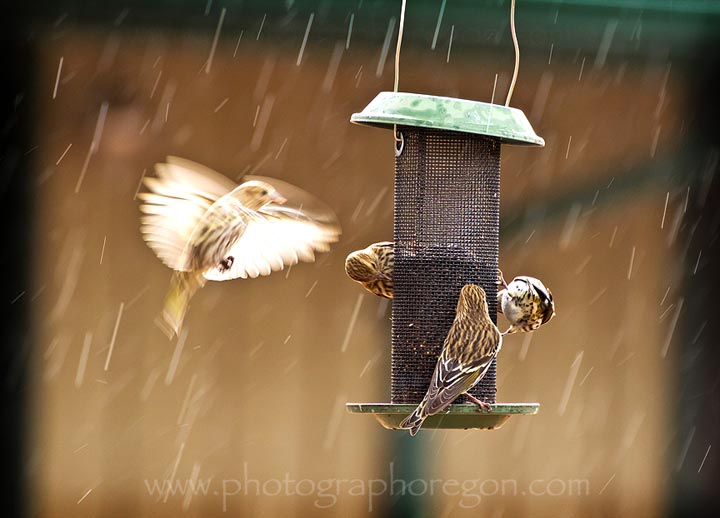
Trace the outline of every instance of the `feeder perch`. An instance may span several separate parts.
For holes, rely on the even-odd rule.
[[[348,412],[372,414],[385,428],[395,429],[422,399],[425,394],[445,338],[453,321],[460,289],[467,283],[481,285],[487,294],[490,315],[496,322],[499,232],[500,144],[544,146],[544,140],[536,135],[522,111],[510,107],[467,100],[410,93],[382,92],[362,112],[351,115],[351,123],[397,129],[395,168],[394,219],[395,260],[393,273],[394,295],[392,305],[391,403],[347,403]],[[426,420],[422,428],[497,429],[514,414],[537,414],[539,403],[496,403],[496,366],[494,361],[485,377],[469,393],[493,405],[490,412],[479,412],[475,404],[463,403],[463,396],[443,412]]]

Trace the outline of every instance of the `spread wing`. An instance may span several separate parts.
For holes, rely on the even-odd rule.
[[[332,225],[337,225],[337,219],[333,210],[321,200],[312,194],[297,186],[276,178],[252,175],[247,175],[243,177],[243,182],[254,180],[255,181],[261,181],[274,187],[286,200],[281,206],[285,209],[292,208],[302,213],[302,217],[321,223]],[[297,217],[297,216],[291,213],[291,217]]]
[[[189,263],[186,251],[186,244],[196,226],[213,202],[236,187],[235,183],[226,177],[200,164],[176,157],[168,157],[166,163],[159,163],[155,165],[156,177],[148,177],[143,180],[148,192],[139,193],[138,198],[143,202],[140,208],[143,214],[141,218],[141,230],[144,240],[166,266],[179,271],[189,270]]]
[[[500,348],[502,337],[494,326],[482,326],[477,332],[468,334],[468,328],[464,329],[454,323],[449,332],[432,378],[425,400],[424,414],[432,415],[441,411],[451,404],[454,400],[474,386],[479,380],[483,378]],[[460,348],[464,354],[457,354]],[[476,351],[476,354],[467,354],[471,351]]]
[[[311,263],[315,258],[315,252],[328,252],[330,244],[339,240],[340,228],[334,217],[327,214],[323,219],[331,222],[321,222],[308,216],[301,209],[271,204],[263,208],[250,220],[243,234],[231,247],[225,258],[233,258],[225,263],[231,264],[230,268],[224,269],[220,265],[205,272],[204,276],[209,280],[218,281],[240,278],[253,278],[271,273],[302,261]]]

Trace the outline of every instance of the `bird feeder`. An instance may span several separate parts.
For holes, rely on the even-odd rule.
[[[351,115],[353,123],[396,130],[394,210],[394,296],[392,303],[391,400],[387,403],[347,403],[348,412],[372,414],[386,428],[395,429],[422,399],[425,394],[445,338],[453,321],[459,293],[463,285],[474,282],[486,291],[490,315],[497,321],[497,296],[500,196],[500,156],[502,144],[544,146],[544,140],[536,135],[522,111],[511,107],[460,99],[399,92],[381,92],[362,112]],[[496,403],[496,366],[494,360],[487,374],[469,393],[493,405],[490,412],[480,412],[475,404],[463,404],[463,396],[442,413],[428,418],[422,428],[496,429],[515,414],[536,414],[540,405],[536,403]]]

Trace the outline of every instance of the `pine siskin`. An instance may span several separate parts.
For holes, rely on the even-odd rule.
[[[506,284],[501,271],[499,283],[505,287],[498,292],[498,311],[503,313],[511,325],[503,334],[511,334],[519,331],[528,332],[535,330],[550,320],[555,314],[555,308],[552,294],[541,281],[535,278],[526,276],[515,277],[511,283]]]
[[[345,270],[349,277],[363,285],[367,290],[376,295],[390,299],[393,299],[393,281],[392,277],[394,262],[394,242],[385,241],[372,244],[364,249],[353,252],[346,257]]]
[[[197,163],[175,157],[168,157],[167,162],[155,165],[157,177],[144,179],[148,191],[137,195],[142,201],[141,231],[146,242],[164,264],[174,270],[160,325],[169,337],[179,333],[190,298],[208,280],[218,281],[267,275],[299,261],[312,262],[316,251],[328,251],[330,243],[337,241],[341,230],[333,212],[303,191],[278,180],[266,178],[253,178],[239,185],[222,175]],[[290,206],[275,185],[301,199],[303,209]]]
[[[464,394],[480,408],[490,410],[492,406],[466,393],[484,377],[492,361],[501,349],[502,335],[490,318],[485,293],[481,287],[473,284],[467,284],[462,288],[457,307],[455,319],[446,338],[426,395],[416,409],[400,424],[401,428],[409,429],[411,435],[415,435],[427,417],[440,412],[447,407],[459,396]]]

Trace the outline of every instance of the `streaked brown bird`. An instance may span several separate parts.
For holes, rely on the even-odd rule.
[[[552,294],[538,278],[523,276],[515,277],[508,285],[504,279],[501,272],[499,272],[499,284],[503,284],[503,289],[498,292],[497,296],[499,312],[505,315],[511,326],[502,334],[511,334],[519,331],[526,332],[533,331],[549,321],[555,314],[555,308]]]
[[[148,191],[137,195],[142,201],[141,231],[145,241],[163,263],[174,271],[159,327],[170,337],[179,333],[191,296],[209,280],[218,281],[266,275],[302,261],[314,261],[315,251],[329,251],[329,244],[338,240],[340,228],[333,212],[306,192],[279,180],[249,176],[239,185],[222,175],[202,165],[176,157],[168,157],[166,163],[155,164],[156,176],[143,179]]]
[[[472,396],[467,392],[484,377],[492,361],[496,357],[502,346],[502,335],[489,316],[485,291],[477,285],[467,284],[462,288],[456,310],[456,316],[446,338],[426,395],[416,409],[400,424],[401,428],[409,429],[411,435],[415,435],[427,417],[439,413],[447,407],[460,395],[465,395],[482,410],[491,410],[491,405]]]
[[[376,295],[390,299],[393,299],[393,287],[394,243],[386,241],[370,244],[367,248],[353,252],[347,256],[345,264],[345,271],[350,278],[364,286],[367,290]]]

